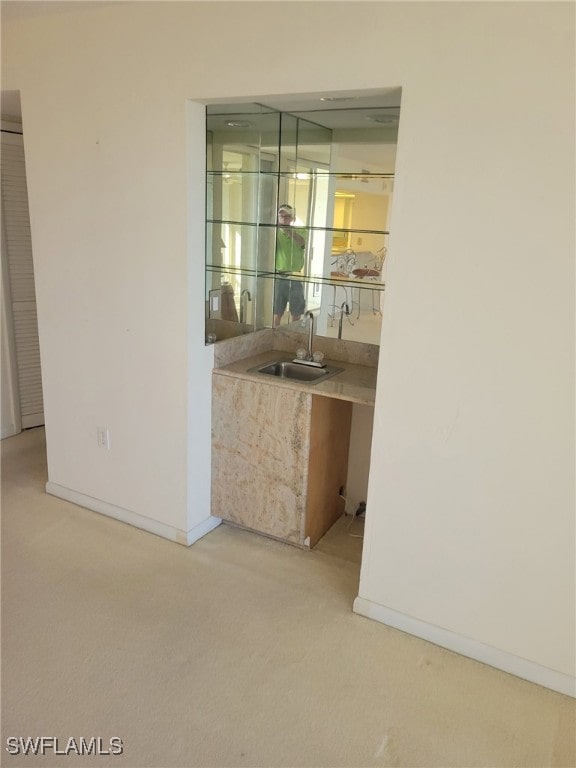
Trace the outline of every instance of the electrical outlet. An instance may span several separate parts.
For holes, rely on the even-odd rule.
[[[99,447],[104,448],[108,451],[110,448],[110,433],[108,427],[97,427],[97,442]]]

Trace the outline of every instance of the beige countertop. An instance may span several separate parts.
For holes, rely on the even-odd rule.
[[[280,378],[252,371],[250,369],[270,362],[291,360],[294,356],[283,352],[270,350],[237,361],[213,370],[214,374],[234,377],[271,385],[349,401],[366,405],[374,405],[376,388],[377,369],[373,367],[326,359],[325,364],[344,369],[341,373],[336,374],[327,380],[314,383],[308,383]]]

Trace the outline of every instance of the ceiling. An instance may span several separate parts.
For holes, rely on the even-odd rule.
[[[338,144],[340,157],[344,165],[357,170],[363,168],[375,173],[389,173],[394,172],[400,110],[401,88],[389,88],[377,90],[262,96],[234,100],[220,100],[207,104],[208,114],[222,116],[222,129],[226,130],[227,116],[239,116],[266,112],[268,108],[293,115],[330,129],[332,145]]]
[[[222,114],[249,111],[253,104],[257,104],[294,115],[334,130],[371,129],[397,128],[400,110],[401,87],[376,90],[365,90],[287,95],[274,95],[251,97],[249,104],[247,99],[210,102],[210,109],[212,113],[218,112]]]

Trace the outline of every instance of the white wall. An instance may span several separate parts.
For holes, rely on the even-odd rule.
[[[439,627],[445,645],[462,638],[463,653],[493,648],[498,666],[518,658],[543,673],[543,683],[562,688],[574,673],[573,229],[574,107],[574,7],[561,3],[295,3],[287,25],[284,3],[144,3],[96,7],[18,20],[3,24],[3,88],[21,90],[42,350],[50,479],[55,483],[188,532],[208,516],[210,351],[203,347],[201,288],[203,255],[199,247],[201,191],[193,192],[196,207],[187,220],[187,171],[202,185],[200,160],[186,148],[186,100],[400,86],[403,94],[368,503],[367,530],[358,609],[424,635]],[[104,422],[111,428],[112,448],[108,453],[96,447],[95,427]],[[352,61],[334,41],[343,40],[362,48]],[[298,54],[286,57],[296,33]]]

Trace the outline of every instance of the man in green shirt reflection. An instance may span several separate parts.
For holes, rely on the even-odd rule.
[[[292,321],[298,321],[304,312],[305,304],[303,285],[300,280],[291,280],[290,275],[301,273],[304,265],[306,242],[306,229],[292,227],[295,216],[294,208],[287,204],[282,204],[278,209],[278,225],[276,243],[275,265],[277,276],[275,283],[274,308],[274,327],[278,326],[288,305]]]

